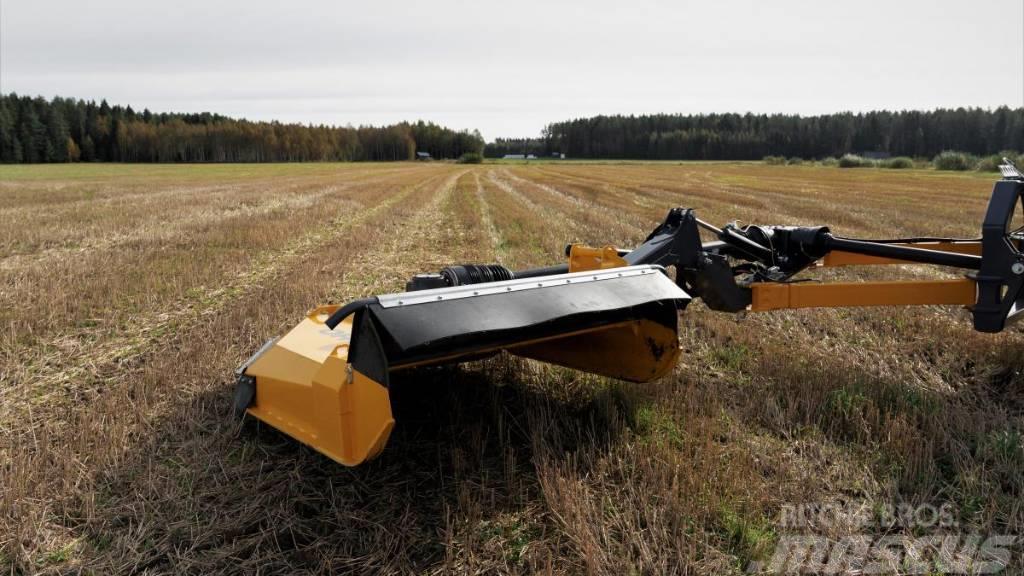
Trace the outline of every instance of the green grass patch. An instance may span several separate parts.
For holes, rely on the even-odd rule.
[[[861,389],[845,387],[832,390],[828,394],[826,398],[826,407],[828,411],[833,413],[837,416],[846,419],[850,418],[853,414],[860,414],[868,405],[871,402]]]
[[[730,508],[723,508],[719,514],[719,521],[723,535],[731,551],[740,560],[739,567],[744,567],[754,561],[763,559],[772,549],[777,537],[770,523],[762,518],[750,518]]]
[[[682,422],[650,405],[645,405],[637,408],[633,413],[632,428],[642,436],[652,439],[656,442],[666,441],[670,445],[678,448],[685,444],[685,434],[683,429]]]
[[[713,349],[712,353],[712,357],[716,364],[727,371],[734,372],[741,372],[746,365],[750,355],[747,347],[741,344],[723,344]]]
[[[517,565],[521,564],[528,547],[542,536],[542,531],[535,525],[518,518],[510,518],[505,521],[499,520],[490,521],[486,520],[480,522],[478,529],[483,540],[497,540],[502,544],[501,548],[504,552],[504,559],[508,562]]]
[[[1024,460],[1024,437],[1018,429],[999,429],[989,433],[980,443],[980,456],[990,460],[1013,462]]]
[[[36,560],[36,565],[40,567],[54,566],[64,564],[70,561],[73,553],[77,545],[77,542],[71,542],[59,548],[47,551],[41,554]]]

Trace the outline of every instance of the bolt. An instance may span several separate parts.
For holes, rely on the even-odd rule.
[[[1024,274],[1024,263],[1016,262],[1011,267],[1012,272],[1017,275]]]

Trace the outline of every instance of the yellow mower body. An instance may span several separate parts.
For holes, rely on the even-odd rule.
[[[405,361],[387,362],[385,377],[368,375],[349,362],[356,313],[347,316],[331,330],[326,319],[341,307],[325,306],[312,310],[299,324],[282,337],[269,343],[239,369],[239,389],[246,412],[344,465],[354,466],[380,454],[395,423],[391,410],[387,373],[430,365],[449,364],[507,351],[516,355],[623,380],[642,382],[663,376],[674,368],[679,355],[674,305],[665,309],[661,318],[648,317],[649,312],[632,311],[611,321],[585,321],[575,330],[569,322],[546,329],[535,324],[513,328],[514,335],[494,339],[494,329],[480,334],[474,343],[452,346],[447,342],[426,344],[432,348],[425,357],[414,357]],[[663,273],[645,269],[638,274],[601,271],[607,280],[651,283],[678,290]],[[587,295],[578,291],[585,279],[592,285],[599,276],[583,277],[579,274],[565,274],[541,289]],[[567,309],[590,310],[592,302],[569,300]],[[512,293],[499,287],[497,293],[474,297],[505,299]],[[431,300],[418,305],[427,306],[440,302],[435,295],[419,296]],[[378,324],[373,332],[383,332],[386,326]]]

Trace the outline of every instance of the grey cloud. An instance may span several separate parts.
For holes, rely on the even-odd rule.
[[[422,118],[480,130],[488,137],[537,134],[545,122],[598,113],[750,111],[818,113],[849,109],[1024,105],[1023,7],[1019,0],[861,2],[854,5],[804,0],[697,2],[597,0],[589,2],[519,1],[513,3],[449,0],[426,2],[291,2],[186,0],[181,2],[4,0],[0,8],[0,90],[33,94],[102,98],[140,108],[213,111],[259,119],[360,124]]]

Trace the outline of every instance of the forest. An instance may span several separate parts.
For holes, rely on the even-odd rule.
[[[210,113],[193,114],[137,112],[132,107],[57,97],[49,101],[41,97],[12,95],[0,95],[0,163],[33,163],[91,161],[126,162],[247,162],[374,161],[409,160],[418,152],[427,152],[434,158],[457,158],[466,153],[481,151],[485,142],[478,132],[456,131],[429,122],[403,123],[387,126],[344,127],[247,121]]]
[[[894,156],[931,157],[945,150],[955,150],[981,156],[1005,150],[1024,150],[1024,108],[1001,107],[993,110],[978,108],[937,109],[933,111],[877,111],[855,114],[850,112],[811,116],[776,114],[712,114],[690,115],[666,114],[631,116],[598,116],[551,123],[534,139],[497,139],[485,147],[485,156],[500,157],[506,154],[534,154],[540,157],[562,152],[569,158],[691,160],[754,160],[769,155],[808,158],[834,157],[849,153],[881,152]]]
[[[491,158],[510,154],[534,154],[539,157],[563,154],[568,158],[662,160],[754,160],[769,156],[819,158],[871,152],[928,159],[947,149],[982,156],[1005,150],[1024,150],[1024,108],[963,108],[926,111],[881,111],[805,116],[780,114],[622,115],[582,118],[548,124],[537,139],[497,139],[485,146],[479,131],[457,131],[422,120],[385,126],[338,126],[252,121],[210,113],[155,113],[107,103],[57,97],[51,100],[13,94],[0,95],[0,163],[91,162],[243,162],[388,161],[413,159],[416,152],[426,152],[436,159],[451,159],[482,151]]]

